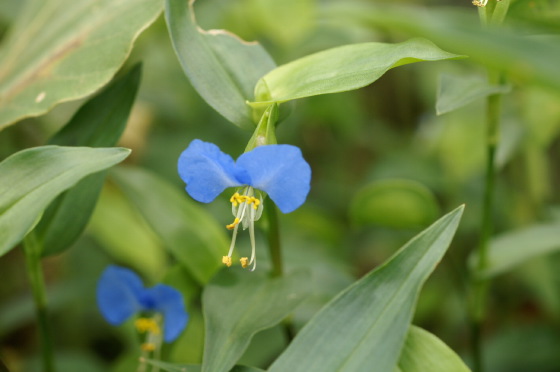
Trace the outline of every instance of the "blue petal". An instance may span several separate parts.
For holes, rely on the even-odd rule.
[[[142,281],[134,272],[128,269],[113,265],[110,265],[102,274],[97,287],[97,301],[99,309],[106,320],[113,325],[118,325],[122,323],[133,314],[142,309],[139,299],[143,296],[144,289]]]
[[[184,305],[183,298],[180,292],[170,286],[162,284],[159,284],[147,290],[153,299],[155,304],[155,310],[163,314],[163,319],[164,340],[167,342],[171,342],[177,338],[186,326],[189,318]]]
[[[237,166],[247,171],[251,181],[250,186],[265,191],[276,204],[283,213],[289,213],[301,206],[305,201],[310,189],[311,171],[310,167],[303,157],[299,148],[289,145],[269,145],[265,146],[260,146],[240,156],[237,161]]]
[[[193,140],[187,148],[179,157],[178,166],[178,171],[180,176],[187,185],[186,190],[192,198],[201,202],[208,203],[214,200],[227,187],[241,186],[243,183],[239,183],[240,174],[232,158],[228,155],[222,152],[216,145],[198,140]]]

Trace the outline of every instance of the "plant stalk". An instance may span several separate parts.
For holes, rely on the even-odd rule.
[[[23,245],[26,261],[27,271],[31,286],[35,305],[40,341],[42,352],[43,372],[55,372],[54,357],[51,334],[48,322],[48,317],[46,293],[43,273],[41,265],[41,247],[32,231],[24,238]]]

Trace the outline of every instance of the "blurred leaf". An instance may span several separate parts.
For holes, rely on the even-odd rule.
[[[314,26],[315,18],[315,0],[285,0],[281,1],[267,0],[251,0],[243,3],[245,14],[250,10],[251,14],[249,21],[255,24],[256,28],[276,43],[282,44],[287,47],[293,46],[296,43],[301,41],[307,31]]]
[[[478,261],[478,255],[474,251],[469,258],[469,262],[471,269],[477,271],[477,275],[484,277],[491,277],[510,270],[532,258],[541,255],[547,254],[560,249],[560,224],[556,223],[536,225],[518,230],[502,234],[492,239],[488,253],[488,260],[486,268],[482,271],[476,270],[476,264]]]
[[[133,207],[121,192],[113,187],[104,187],[89,224],[88,230],[113,260],[131,267],[152,281],[160,278],[162,270],[166,268],[167,254],[161,247],[161,243],[142,217]]]
[[[91,93],[108,82],[129,55],[133,42],[140,33],[153,22],[161,10],[161,0],[80,0],[29,0],[0,49],[0,129],[25,117],[41,115],[58,103],[81,98]]]
[[[492,85],[488,84],[487,80],[476,75],[464,76],[459,76],[442,74],[439,81],[438,88],[436,106],[436,111],[438,115],[443,114],[464,106],[478,99],[483,99],[490,95],[507,93],[511,90],[511,86],[506,86]]]
[[[160,368],[164,371],[171,372],[201,372],[201,365],[186,365],[174,364],[162,362],[155,360],[146,360],[148,364]],[[234,366],[229,372],[265,372],[265,371],[254,367],[240,366]]]
[[[391,179],[373,182],[358,192],[353,198],[350,209],[350,216],[355,223],[362,225],[375,225],[396,228],[414,228],[426,226],[439,215],[439,208],[436,199],[429,189],[420,183],[411,180]]]
[[[250,103],[255,106],[267,105],[273,102],[282,102],[317,95],[341,92],[357,89],[371,84],[392,68],[420,61],[434,61],[461,58],[460,56],[445,52],[429,41],[422,39],[413,39],[399,44],[390,44],[373,42],[369,43],[353,44],[330,49],[301,58],[279,67],[271,71],[259,80],[255,88],[255,96],[256,102]]]
[[[51,144],[69,146],[108,147],[116,145],[126,125],[136,94],[140,82],[141,66],[137,64],[129,73],[111,84],[102,92],[90,100],[79,109],[68,124],[61,129],[48,143]],[[46,210],[41,221],[36,227],[34,231],[43,249],[43,256],[58,253],[70,247],[83,231],[93,211],[106,176],[105,172],[86,177],[75,186],[54,200]]]
[[[264,272],[249,272],[235,267],[235,269],[224,269],[218,273],[206,287],[203,293],[203,310],[206,327],[206,335],[205,348],[202,371],[215,372],[223,372],[228,371],[242,355],[254,334],[264,329],[272,327],[288,316],[301,302],[305,297],[309,289],[306,284],[309,280],[307,273],[303,271],[293,272],[284,277],[276,278],[268,278]]]
[[[110,167],[118,163],[128,156],[131,150],[120,148],[91,148],[47,146],[42,146],[21,151],[11,156],[0,163],[0,211],[0,257],[20,242],[34,224],[45,208],[61,193],[74,185],[80,180],[86,176]]]
[[[203,31],[196,23],[193,7],[194,0],[166,0],[165,12],[168,28],[175,51],[185,73],[194,87],[207,103],[228,120],[237,125],[249,129],[253,129],[260,116],[254,117],[251,109],[245,102],[253,99],[253,89],[259,78],[275,67],[275,63],[264,49],[256,42],[246,42],[240,39],[235,35],[223,30],[215,30]]]
[[[452,239],[463,211],[461,206],[440,219],[410,241],[388,261],[343,291],[306,324],[283,354],[270,367],[269,372],[300,371],[304,372],[351,371],[392,371],[396,367],[409,327],[417,297],[422,285],[441,259]]]
[[[557,46],[559,37],[555,35],[551,37],[527,37],[526,35],[543,33],[541,29],[527,28],[525,24],[514,24],[509,27],[481,27],[478,15],[474,8],[470,13],[463,8],[451,8],[423,7],[412,5],[376,5],[348,2],[325,7],[324,12],[325,17],[352,23],[359,22],[386,29],[393,30],[413,36],[425,37],[445,49],[457,53],[469,56],[469,60],[504,72],[515,80],[521,82],[534,82],[560,90],[560,74],[557,73],[560,62],[560,50]]]
[[[399,371],[404,372],[469,372],[470,370],[464,363],[459,356],[437,337],[429,332],[418,327],[412,325],[409,330],[404,346],[401,353],[398,365]]]
[[[189,198],[186,193],[181,191],[155,175],[141,168],[121,167],[113,172],[114,179],[152,227],[173,255],[190,273],[199,283],[204,284],[209,280],[222,265],[221,259],[229,247],[229,242],[223,227],[219,226],[213,218],[201,207]]]

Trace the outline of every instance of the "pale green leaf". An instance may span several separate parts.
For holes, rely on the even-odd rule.
[[[103,248],[112,261],[128,266],[149,279],[154,280],[161,278],[161,274],[165,270],[168,257],[157,236],[142,217],[119,190],[108,183],[101,193],[94,212],[88,225],[88,231]]]
[[[173,46],[185,73],[197,91],[207,103],[228,120],[237,125],[249,129],[253,129],[260,116],[253,117],[252,109],[246,104],[246,100],[253,100],[253,88],[260,77],[275,67],[275,63],[263,48],[257,42],[245,42],[235,35],[223,30],[203,30],[197,26],[193,8],[194,0],[166,0],[165,13],[167,23]]]
[[[84,97],[108,82],[129,55],[133,42],[139,34],[155,20],[162,7],[161,0],[29,0],[1,46],[0,53],[0,129],[25,117],[41,115],[58,103]]]
[[[491,240],[488,255],[488,260],[486,266],[483,270],[477,270],[476,267],[478,263],[478,255],[475,251],[469,259],[469,263],[472,269],[476,271],[477,275],[484,277],[491,277],[503,273],[516,267],[534,257],[550,253],[560,249],[560,223],[550,223],[546,224],[535,225],[518,230],[502,234],[496,237]]]
[[[411,326],[401,353],[398,365],[400,372],[469,372],[470,370],[464,363],[460,357],[442,341],[439,338],[427,331],[415,326]]]
[[[22,240],[51,201],[64,191],[70,188],[87,175],[101,171],[118,163],[128,156],[131,150],[120,148],[93,148],[42,146],[21,151],[11,156],[0,163],[0,229],[0,257]]]
[[[440,219],[410,241],[388,261],[343,291],[308,322],[285,351],[270,367],[269,372],[327,372],[331,371],[344,372],[366,371],[377,372],[394,371],[408,331],[417,298],[422,285],[446,252],[460,220],[463,210],[461,206]]]
[[[126,125],[136,94],[140,82],[141,66],[137,65],[126,75],[112,83],[107,88],[84,104],[72,118],[70,122],[51,138],[49,144],[68,146],[108,147],[116,145]],[[105,179],[105,172],[86,177],[75,186],[60,196],[47,208],[41,221],[34,230],[35,235],[43,249],[44,256],[61,252],[71,246],[84,230],[93,210]]]
[[[251,272],[236,268],[226,268],[218,273],[206,287],[203,293],[203,311],[205,319],[206,331],[205,347],[202,372],[225,372],[230,370],[242,355],[254,334],[264,329],[274,326],[291,313],[303,300],[309,289],[306,283],[310,280],[306,272],[292,272],[283,277],[271,278],[261,271]]]
[[[360,190],[354,197],[351,204],[350,215],[355,223],[362,225],[373,225],[397,228],[414,228],[426,226],[439,215],[439,209],[436,198],[429,189],[420,183],[411,180],[397,179],[388,179],[374,182]]]
[[[342,92],[357,89],[371,84],[392,68],[420,61],[436,61],[449,59],[462,58],[460,56],[445,52],[427,40],[416,38],[402,43],[392,44],[373,42],[347,45],[330,49],[301,58],[279,67],[271,71],[259,80],[255,88],[256,102],[250,103],[254,106],[268,105],[272,102],[282,102],[316,95]]]
[[[140,168],[122,167],[112,173],[114,179],[121,188],[125,194],[138,209],[172,254],[191,274],[199,283],[205,284],[221,266],[222,257],[226,254],[229,246],[229,240],[225,234],[226,228],[220,225],[196,202],[191,199],[185,192],[153,174]]]
[[[442,74],[439,81],[436,105],[436,113],[440,115],[464,106],[478,99],[483,99],[490,95],[507,93],[511,90],[511,86],[490,85],[487,80],[481,77],[472,75],[468,76],[459,76]]]

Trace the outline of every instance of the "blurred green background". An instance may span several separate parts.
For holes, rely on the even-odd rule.
[[[313,170],[312,189],[306,205],[294,213],[281,216],[281,237],[289,270],[303,266],[311,268],[313,294],[294,314],[295,325],[300,326],[336,293],[383,261],[418,232],[459,204],[466,203],[465,215],[450,250],[422,291],[414,322],[437,335],[464,358],[470,360],[467,312],[468,258],[479,237],[485,161],[484,96],[443,115],[436,115],[436,97],[447,75],[466,81],[484,80],[487,68],[504,68],[511,86],[503,101],[494,219],[497,236],[544,223],[559,227],[550,238],[530,231],[522,244],[537,245],[549,238],[548,255],[530,259],[496,276],[490,291],[489,318],[484,331],[485,362],[489,371],[560,371],[560,254],[560,212],[559,205],[560,105],[559,73],[547,79],[516,67],[519,61],[530,65],[535,59],[558,67],[560,43],[552,43],[547,55],[528,55],[536,51],[504,44],[533,35],[556,34],[560,31],[560,2],[552,0],[513,0],[503,30],[481,34],[476,8],[467,1],[364,1],[366,11],[353,12],[353,2],[342,0],[199,0],[196,5],[198,23],[204,28],[226,28],[246,40],[259,40],[279,65],[314,52],[344,44],[373,41],[400,42],[414,36],[425,36],[447,51],[471,56],[464,60],[414,64],[391,70],[371,86],[352,92],[307,98],[294,103],[290,115],[278,126],[277,141],[299,146]],[[191,324],[177,345],[164,351],[171,361],[196,363],[201,357],[202,320],[196,296],[200,290],[167,253],[164,243],[110,176],[85,234],[68,252],[44,260],[55,346],[61,371],[127,371],[133,369],[137,341],[131,327],[114,328],[105,323],[95,305],[95,282],[106,265],[113,262],[133,267],[152,284],[160,280],[182,284],[190,297]],[[138,39],[123,71],[141,60],[144,72],[138,97],[120,145],[134,150],[123,166],[137,166],[152,171],[181,190],[183,185],[176,173],[176,159],[193,138],[215,143],[235,158],[242,153],[252,133],[240,130],[211,109],[190,86],[173,51],[162,15]],[[0,260],[0,355],[12,372],[33,371],[37,352],[32,302],[21,249],[14,249]],[[24,148],[41,145],[66,122],[84,101],[61,104],[44,116],[24,120],[0,132],[0,160]],[[241,362],[266,367],[286,344],[285,336],[275,328],[260,333]],[[23,1],[0,1],[0,40],[17,15]],[[214,203],[202,206],[223,226],[232,220],[226,194]],[[266,267],[266,243],[262,233],[259,238],[260,269]],[[500,55],[500,47],[510,54],[503,61],[488,51]],[[242,250],[249,245],[243,233],[238,244]],[[390,9],[382,21],[375,9]],[[418,8],[422,11],[418,18],[409,18]]]

